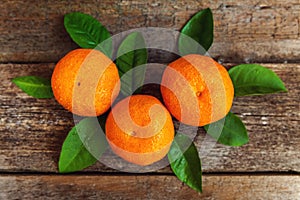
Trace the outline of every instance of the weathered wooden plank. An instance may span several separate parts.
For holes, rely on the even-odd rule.
[[[281,94],[251,97],[236,98],[232,111],[237,113],[241,116],[247,127],[250,137],[250,143],[242,147],[236,148],[232,148],[217,144],[210,151],[208,155],[204,157],[200,151],[204,172],[262,171],[300,171],[300,136],[299,132],[300,128],[299,103],[300,89],[299,85],[300,69],[299,64],[266,64],[264,65],[273,70],[283,79],[289,92]],[[51,63],[49,64],[0,64],[0,71],[1,75],[0,96],[0,140],[1,144],[0,149],[0,171],[24,171],[57,172],[57,165],[60,149],[64,139],[73,125],[72,115],[66,111],[53,99],[35,99],[28,96],[11,83],[11,79],[17,76],[28,75],[37,75],[45,77],[50,77],[55,64]],[[86,170],[89,171],[99,171],[103,172],[114,171],[103,166],[100,162]],[[201,144],[204,139],[205,135],[202,129],[199,129],[196,141],[198,149],[202,148]],[[170,168],[166,168],[159,171],[170,173]],[[152,87],[150,93],[159,93],[159,89],[155,92]],[[206,141],[205,145],[214,144]]]
[[[292,200],[300,198],[300,176],[284,176],[276,175],[268,176],[264,175],[254,176],[242,176],[238,175],[232,176],[228,175],[218,176],[207,175],[203,176],[203,193],[201,194],[189,188],[181,183],[176,177],[163,175],[159,176],[120,176],[92,175],[86,176],[82,175],[72,176],[24,175],[0,175],[0,198],[3,199],[208,199],[275,199],[279,199]]]
[[[186,1],[144,1],[140,0],[134,1],[124,0],[116,2],[107,0],[99,2],[95,1],[76,0],[71,2],[55,0],[51,1],[43,0],[38,2],[31,0],[26,1],[16,0],[3,0],[0,6],[1,11],[0,16],[0,41],[1,47],[0,62],[55,62],[70,50],[76,48],[64,29],[63,24],[63,15],[73,11],[81,11],[92,15],[102,22],[109,30],[113,34],[134,28],[147,27],[161,27],[179,30],[190,17],[199,10],[210,6],[213,10],[215,25],[215,42],[210,52],[212,56],[226,62],[281,62],[286,61],[299,62],[300,54],[300,4],[298,0],[292,0],[288,2],[280,0],[262,1],[258,0],[252,1],[227,1],[223,0],[201,1],[190,0]],[[157,58],[155,52],[150,58]],[[162,39],[163,34],[157,39]],[[169,59],[165,55],[164,59]]]

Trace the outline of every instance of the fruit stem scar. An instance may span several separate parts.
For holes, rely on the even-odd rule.
[[[79,87],[81,83],[79,82],[77,84]]]
[[[199,97],[200,97],[202,93],[205,89],[205,88],[202,84],[199,89],[198,87],[198,90],[196,92],[196,96]]]
[[[136,132],[135,131],[131,131],[130,135],[133,136],[137,135],[136,134]]]

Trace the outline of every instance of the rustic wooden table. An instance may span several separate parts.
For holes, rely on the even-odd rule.
[[[0,42],[1,46],[0,57],[1,82],[0,89],[1,102],[0,107],[0,199],[179,199],[300,199],[300,126],[299,103],[300,89],[299,85],[300,75],[300,0],[238,1],[213,0],[207,1],[141,1],[119,0],[115,2],[108,0],[93,2],[84,0],[66,1],[2,0],[0,6]],[[215,40],[210,53],[214,58],[225,63],[260,63],[276,72],[285,82],[288,92],[274,95],[236,98],[232,110],[240,116],[245,123],[250,136],[250,142],[243,147],[232,148],[217,144],[203,160],[203,194],[199,194],[177,180],[168,167],[153,173],[141,174],[129,174],[110,169],[99,163],[81,172],[67,175],[58,174],[57,164],[62,143],[73,124],[72,115],[66,111],[53,99],[35,99],[26,95],[11,82],[12,78],[23,75],[35,75],[50,77],[55,63],[67,52],[77,47],[70,39],[63,27],[63,15],[72,11],[81,11],[92,15],[101,21],[112,34],[133,28],[149,26],[171,28],[178,31],[191,15],[206,7],[210,7],[214,13],[215,31]],[[199,129],[196,143],[204,136],[203,130]]]

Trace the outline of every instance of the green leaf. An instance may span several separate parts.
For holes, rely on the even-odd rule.
[[[93,49],[95,48],[101,51],[109,57],[112,58],[112,42],[110,33],[108,31],[98,20],[87,14],[82,13],[78,12],[72,12],[64,16],[64,25],[66,29],[73,41],[83,48],[88,48]]]
[[[170,150],[168,154],[168,158],[172,169],[175,174],[178,178],[180,180],[185,183],[190,187],[198,192],[202,192],[202,179],[201,162],[199,157],[198,152],[194,144],[189,137],[180,133],[177,133],[171,146]]]
[[[235,96],[259,95],[266,94],[281,92],[288,92],[284,85],[281,79],[271,70],[260,65],[256,64],[241,64],[230,69],[229,74],[232,80],[234,87],[235,92]]]
[[[178,46],[179,51],[182,56],[184,55],[191,54],[205,54],[208,49],[209,49],[213,42],[213,15],[210,9],[208,8],[199,12],[192,17],[183,28],[179,37]]]
[[[12,80],[12,82],[18,86],[22,91],[33,97],[38,98],[52,98],[53,96],[53,94],[51,86],[51,81],[47,79],[35,76],[23,76],[21,77],[17,77]]]
[[[105,136],[101,130],[97,118],[85,118],[79,122],[76,126],[72,128],[65,140],[63,144],[60,156],[59,163],[59,173],[65,173],[78,171],[83,169],[94,164],[101,156],[108,146]]]
[[[121,91],[123,95],[128,96],[134,93],[136,89],[140,88],[143,84],[145,75],[146,68],[145,64],[147,63],[147,56],[148,58],[147,52],[146,45],[143,37],[141,33],[137,32],[133,32],[126,37],[119,46],[117,54],[116,64],[118,68],[121,79]]]
[[[219,143],[230,146],[241,146],[247,143],[248,143],[249,139],[248,136],[247,131],[243,123],[239,117],[230,112],[226,115],[226,117],[216,122],[212,123],[209,125],[204,126],[204,128],[208,134],[218,141]]]

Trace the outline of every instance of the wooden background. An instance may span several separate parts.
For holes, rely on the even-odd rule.
[[[153,199],[300,199],[300,120],[299,107],[300,85],[300,4],[299,0],[271,0],[267,1],[259,0],[248,1],[244,0],[232,1],[219,0],[197,1],[190,0],[182,1],[144,1],[140,0],[98,1],[77,0],[73,1],[63,1],[3,0],[0,5],[0,70],[1,74],[0,99],[0,199]],[[214,58],[228,66],[240,63],[260,63],[276,72],[285,83],[289,93],[251,97],[236,98],[232,110],[240,116],[245,123],[250,136],[250,143],[237,149],[217,144],[203,160],[203,194],[199,194],[180,182],[172,173],[169,167],[148,174],[129,174],[110,169],[99,163],[81,172],[68,175],[57,174],[57,164],[62,143],[73,124],[72,115],[66,111],[53,99],[35,99],[28,96],[10,82],[13,77],[24,75],[37,75],[50,78],[56,62],[71,49],[77,48],[65,31],[63,25],[63,15],[72,11],[81,11],[92,15],[101,21],[112,34],[140,27],[161,27],[179,30],[194,13],[209,6],[213,11],[215,27],[215,41],[209,53]],[[150,57],[151,62],[158,60],[167,62],[173,59],[166,54],[154,52]],[[200,149],[200,142],[205,136],[201,128],[195,141]]]

